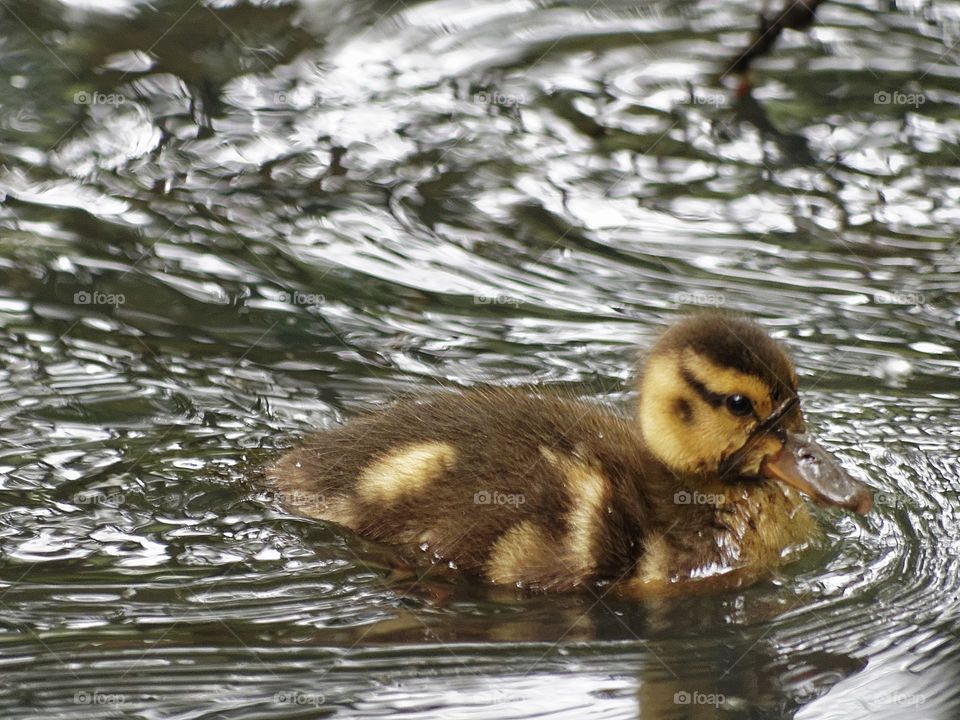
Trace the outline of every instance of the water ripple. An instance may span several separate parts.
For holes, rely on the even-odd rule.
[[[0,53],[0,417],[0,660],[7,682],[0,696],[3,717],[386,717],[693,717],[953,717],[956,713],[957,534],[960,368],[956,84],[957,4],[823,4],[809,32],[784,34],[775,54],[757,64],[753,97],[736,101],[715,77],[755,28],[757,3],[407,2],[211,5],[165,0],[156,5],[45,2],[19,7]],[[876,495],[875,511],[863,518],[823,511],[824,541],[772,580],[737,593],[644,606],[586,597],[526,598],[441,578],[417,583],[394,573],[389,552],[323,525],[281,515],[250,478],[294,438],[408,391],[488,382],[560,384],[627,409],[637,349],[680,312],[707,305],[758,316],[797,358],[806,413],[818,435]]]

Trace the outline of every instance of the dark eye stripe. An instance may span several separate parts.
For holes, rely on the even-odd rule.
[[[685,367],[681,367],[681,376],[686,383],[699,394],[702,399],[710,405],[714,407],[720,407],[724,402],[726,396],[722,394],[711,391],[701,382]]]

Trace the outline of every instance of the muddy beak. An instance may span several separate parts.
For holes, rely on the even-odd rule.
[[[766,476],[797,488],[817,504],[823,506],[837,506],[863,514],[872,508],[872,495],[866,487],[848,475],[832,455],[806,435],[789,433],[779,455],[767,457],[761,465],[761,472]]]

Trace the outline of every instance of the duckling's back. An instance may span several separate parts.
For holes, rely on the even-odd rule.
[[[671,490],[650,485],[665,481],[652,471],[642,443],[627,421],[581,401],[503,388],[462,393],[442,393],[426,399],[405,401],[310,438],[282,458],[268,474],[286,506],[302,514],[339,523],[372,539],[406,546],[452,566],[478,574],[493,582],[556,590],[620,578],[633,569],[657,511],[653,504]]]

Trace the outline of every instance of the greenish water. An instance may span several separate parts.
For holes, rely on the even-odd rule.
[[[959,3],[826,3],[809,34],[786,33],[775,54],[757,63],[755,100],[737,102],[713,81],[722,62],[747,41],[760,3],[469,1],[245,4],[119,1],[0,3],[0,669],[0,715],[5,718],[636,718],[954,718],[960,715],[960,567],[960,244]],[[258,468],[299,436],[409,391],[480,382],[554,384],[625,407],[637,350],[666,322],[695,305],[717,305],[754,314],[788,345],[797,360],[808,422],[850,471],[877,491],[876,509],[866,517],[822,511],[827,541],[774,579],[736,593],[643,606],[578,595],[524,599],[458,582],[415,585],[389,574],[390,555],[322,524],[286,516],[255,483]]]

